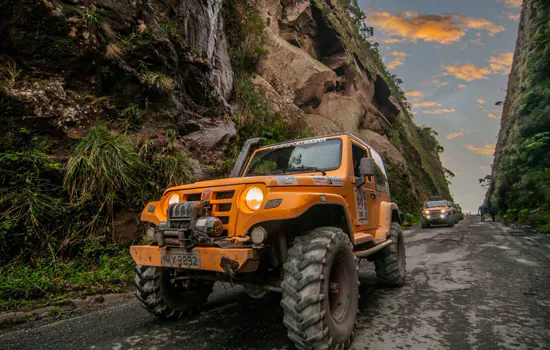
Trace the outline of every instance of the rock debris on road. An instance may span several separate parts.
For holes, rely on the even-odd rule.
[[[405,231],[407,251],[407,279],[404,287],[396,289],[378,288],[372,264],[365,262],[361,264],[361,296],[357,330],[351,349],[550,349],[550,236],[520,229],[511,229],[499,223],[479,222],[479,216],[468,217],[453,228],[438,227]],[[243,349],[292,349],[294,345],[287,339],[278,294],[269,294],[261,300],[250,299],[241,288],[218,284],[204,311],[199,315],[173,322],[164,322],[156,319],[131,300],[109,308],[95,310],[50,324],[30,324],[23,328],[3,330],[0,334],[0,349]]]

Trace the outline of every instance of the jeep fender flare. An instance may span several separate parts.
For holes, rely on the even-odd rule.
[[[375,241],[384,241],[391,230],[392,223],[396,222],[401,225],[402,223],[401,214],[396,203],[384,201],[380,202],[379,223],[379,227],[376,231],[375,236]]]
[[[161,220],[158,214],[160,213],[161,202],[159,201],[155,201],[157,202],[149,202],[145,207],[141,213],[140,218],[141,222],[148,222],[153,223],[153,224],[158,226],[160,224]]]

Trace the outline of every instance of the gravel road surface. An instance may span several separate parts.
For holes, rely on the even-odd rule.
[[[509,228],[499,223],[479,222],[479,216],[467,217],[453,228],[441,227],[405,231],[407,255],[407,279],[404,287],[397,289],[378,288],[372,264],[365,261],[361,266],[361,296],[357,330],[351,349],[550,349],[550,235],[538,234],[527,230]],[[48,324],[37,323],[0,331],[0,349],[12,350],[25,349],[293,349],[282,323],[282,311],[279,305],[280,297],[273,293],[260,300],[250,299],[240,287],[217,284],[205,310],[199,315],[173,322],[163,322],[152,317],[133,300],[122,302],[112,307],[91,309],[82,314]]]

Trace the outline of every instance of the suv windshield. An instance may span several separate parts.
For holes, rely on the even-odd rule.
[[[431,201],[426,203],[426,207],[428,208],[433,207],[447,206],[447,202],[443,200],[439,201]]]
[[[340,166],[341,158],[341,149],[342,143],[340,139],[320,139],[316,140],[308,140],[293,142],[276,146],[256,152],[244,176],[269,175],[306,172],[322,172],[336,169]]]

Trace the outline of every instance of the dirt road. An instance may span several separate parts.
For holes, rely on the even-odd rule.
[[[499,223],[479,222],[479,217],[468,217],[453,228],[446,227],[406,231],[408,277],[406,285],[399,289],[378,288],[371,264],[366,262],[361,265],[362,294],[358,327],[352,349],[550,349],[550,236],[505,227]],[[134,301],[127,301],[111,308],[94,310],[85,314],[49,324],[34,324],[31,328],[6,330],[0,333],[0,349],[272,349],[293,349],[292,344],[287,340],[278,295],[270,295],[261,300],[254,300],[247,297],[241,289],[218,285],[206,309],[200,315],[175,322],[162,322],[151,316]]]

